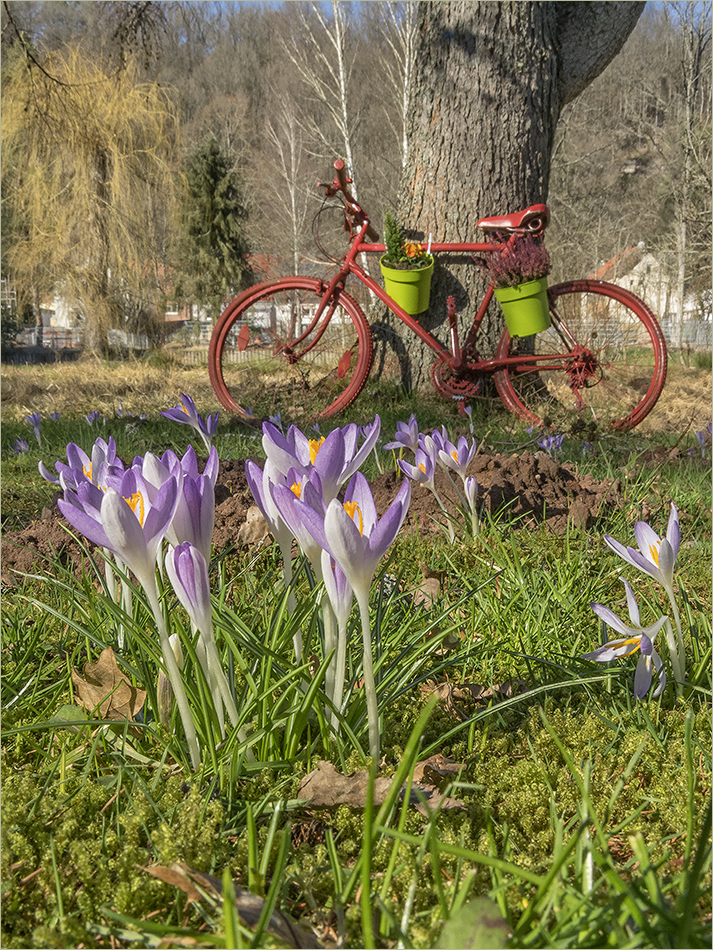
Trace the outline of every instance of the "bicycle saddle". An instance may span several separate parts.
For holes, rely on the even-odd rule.
[[[542,232],[548,225],[550,216],[548,207],[544,204],[537,204],[527,208],[522,211],[502,216],[495,216],[481,219],[476,226],[485,231],[497,232],[512,231],[526,231],[532,233]]]

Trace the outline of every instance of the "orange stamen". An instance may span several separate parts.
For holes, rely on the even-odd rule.
[[[454,450],[451,454],[452,457],[456,463],[457,464],[459,464],[458,454],[457,450]]]
[[[639,636],[634,638],[621,640],[614,642],[610,642],[610,645],[615,647],[617,650],[625,646],[632,646],[626,653],[621,655],[627,656],[630,655],[640,648],[640,640]]]
[[[142,527],[143,527],[144,521],[145,510],[143,497],[140,492],[135,492],[132,496],[123,498],[137,517]]]
[[[653,560],[657,567],[659,566],[659,551],[658,547],[654,545],[650,545],[649,550],[652,561]]]
[[[302,486],[300,482],[296,482],[290,486],[290,490],[295,494],[298,499],[301,498]]]
[[[358,523],[360,533],[363,537],[363,518],[361,510],[356,502],[344,502],[344,508],[355,523],[355,513],[357,513],[359,518]]]
[[[87,467],[83,466],[83,471],[85,476],[91,481],[92,473],[92,464],[90,460],[89,465],[87,470]]]
[[[314,464],[318,453],[321,447],[325,440],[325,437],[323,437],[318,440],[309,440],[309,445],[310,459],[312,464]]]
[[[425,465],[424,463],[420,463],[418,467],[424,474],[426,474],[426,470]]]

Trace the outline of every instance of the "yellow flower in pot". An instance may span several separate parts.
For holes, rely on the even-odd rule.
[[[547,276],[550,272],[551,266],[549,255],[541,239],[528,235],[524,237],[517,237],[502,253],[494,252],[476,261],[494,286],[494,294],[500,303],[510,336],[528,336],[546,329],[550,326],[549,308],[547,294]],[[494,239],[500,243],[507,240],[507,236],[500,237],[496,235]]]
[[[384,240],[387,252],[379,259],[386,291],[398,305],[410,315],[415,315],[428,309],[430,294],[430,287],[434,264],[433,258],[421,244],[408,240],[391,213],[388,210],[385,214]]]

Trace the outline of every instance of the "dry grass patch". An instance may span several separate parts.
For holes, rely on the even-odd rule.
[[[180,392],[187,392],[192,396],[200,411],[211,412],[219,408],[211,387],[206,367],[187,367],[170,360],[109,362],[87,357],[77,362],[24,366],[3,366],[1,393],[3,410],[6,420],[21,420],[25,413],[58,411],[67,416],[81,416],[93,410],[112,415],[121,403],[127,412],[151,414],[180,402]]]

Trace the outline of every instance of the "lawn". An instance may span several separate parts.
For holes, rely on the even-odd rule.
[[[353,569],[354,605],[323,591],[319,565],[290,544],[239,534],[250,503],[226,476],[233,460],[265,458],[261,432],[221,416],[213,442],[220,462],[215,491],[216,511],[241,511],[210,557],[211,611],[201,611],[179,585],[189,563],[163,545],[155,604],[134,569],[107,570],[99,549],[85,541],[83,568],[69,543],[22,577],[3,568],[2,946],[11,947],[710,947],[711,629],[711,487],[710,400],[675,431],[670,404],[662,404],[641,429],[624,435],[602,434],[591,446],[568,436],[557,450],[496,405],[480,401],[466,418],[451,404],[372,383],[348,414],[304,435],[316,442],[337,428],[381,422],[379,437],[359,467],[365,477],[335,507],[328,538],[357,523],[357,546],[371,531],[365,490],[392,486],[388,505],[406,480],[395,460],[413,461],[412,452],[382,449],[414,412],[421,434],[444,426],[453,442],[477,440],[480,491],[462,519],[449,501],[450,522],[425,489],[412,485],[412,511],[370,574],[367,549]],[[137,455],[197,452],[201,471],[208,452],[197,430],[160,416],[189,392],[203,418],[217,409],[204,370],[160,361],[9,369],[3,376],[2,512],[5,543],[32,526],[56,526],[55,487],[38,474],[40,460],[52,474],[72,441],[89,453],[96,439],[115,439],[117,456],[128,467]],[[488,458],[514,458],[564,484],[607,487],[598,516],[554,527],[546,512],[513,517],[514,504],[489,504]],[[617,554],[604,535],[638,551],[635,524],[644,519],[656,535],[647,573]],[[620,636],[607,611],[613,611],[639,651],[607,663],[583,657]],[[698,392],[711,373],[681,366],[672,375]],[[177,683],[158,632],[162,625],[182,668]],[[668,572],[663,537],[673,542],[675,565]],[[151,500],[153,516],[170,492],[162,486]],[[342,690],[337,659],[341,642],[347,643]],[[680,524],[680,548],[670,518],[673,504]],[[674,683],[679,663],[685,662],[685,682]],[[652,680],[642,697],[641,670]],[[213,637],[219,660],[208,662]]]

